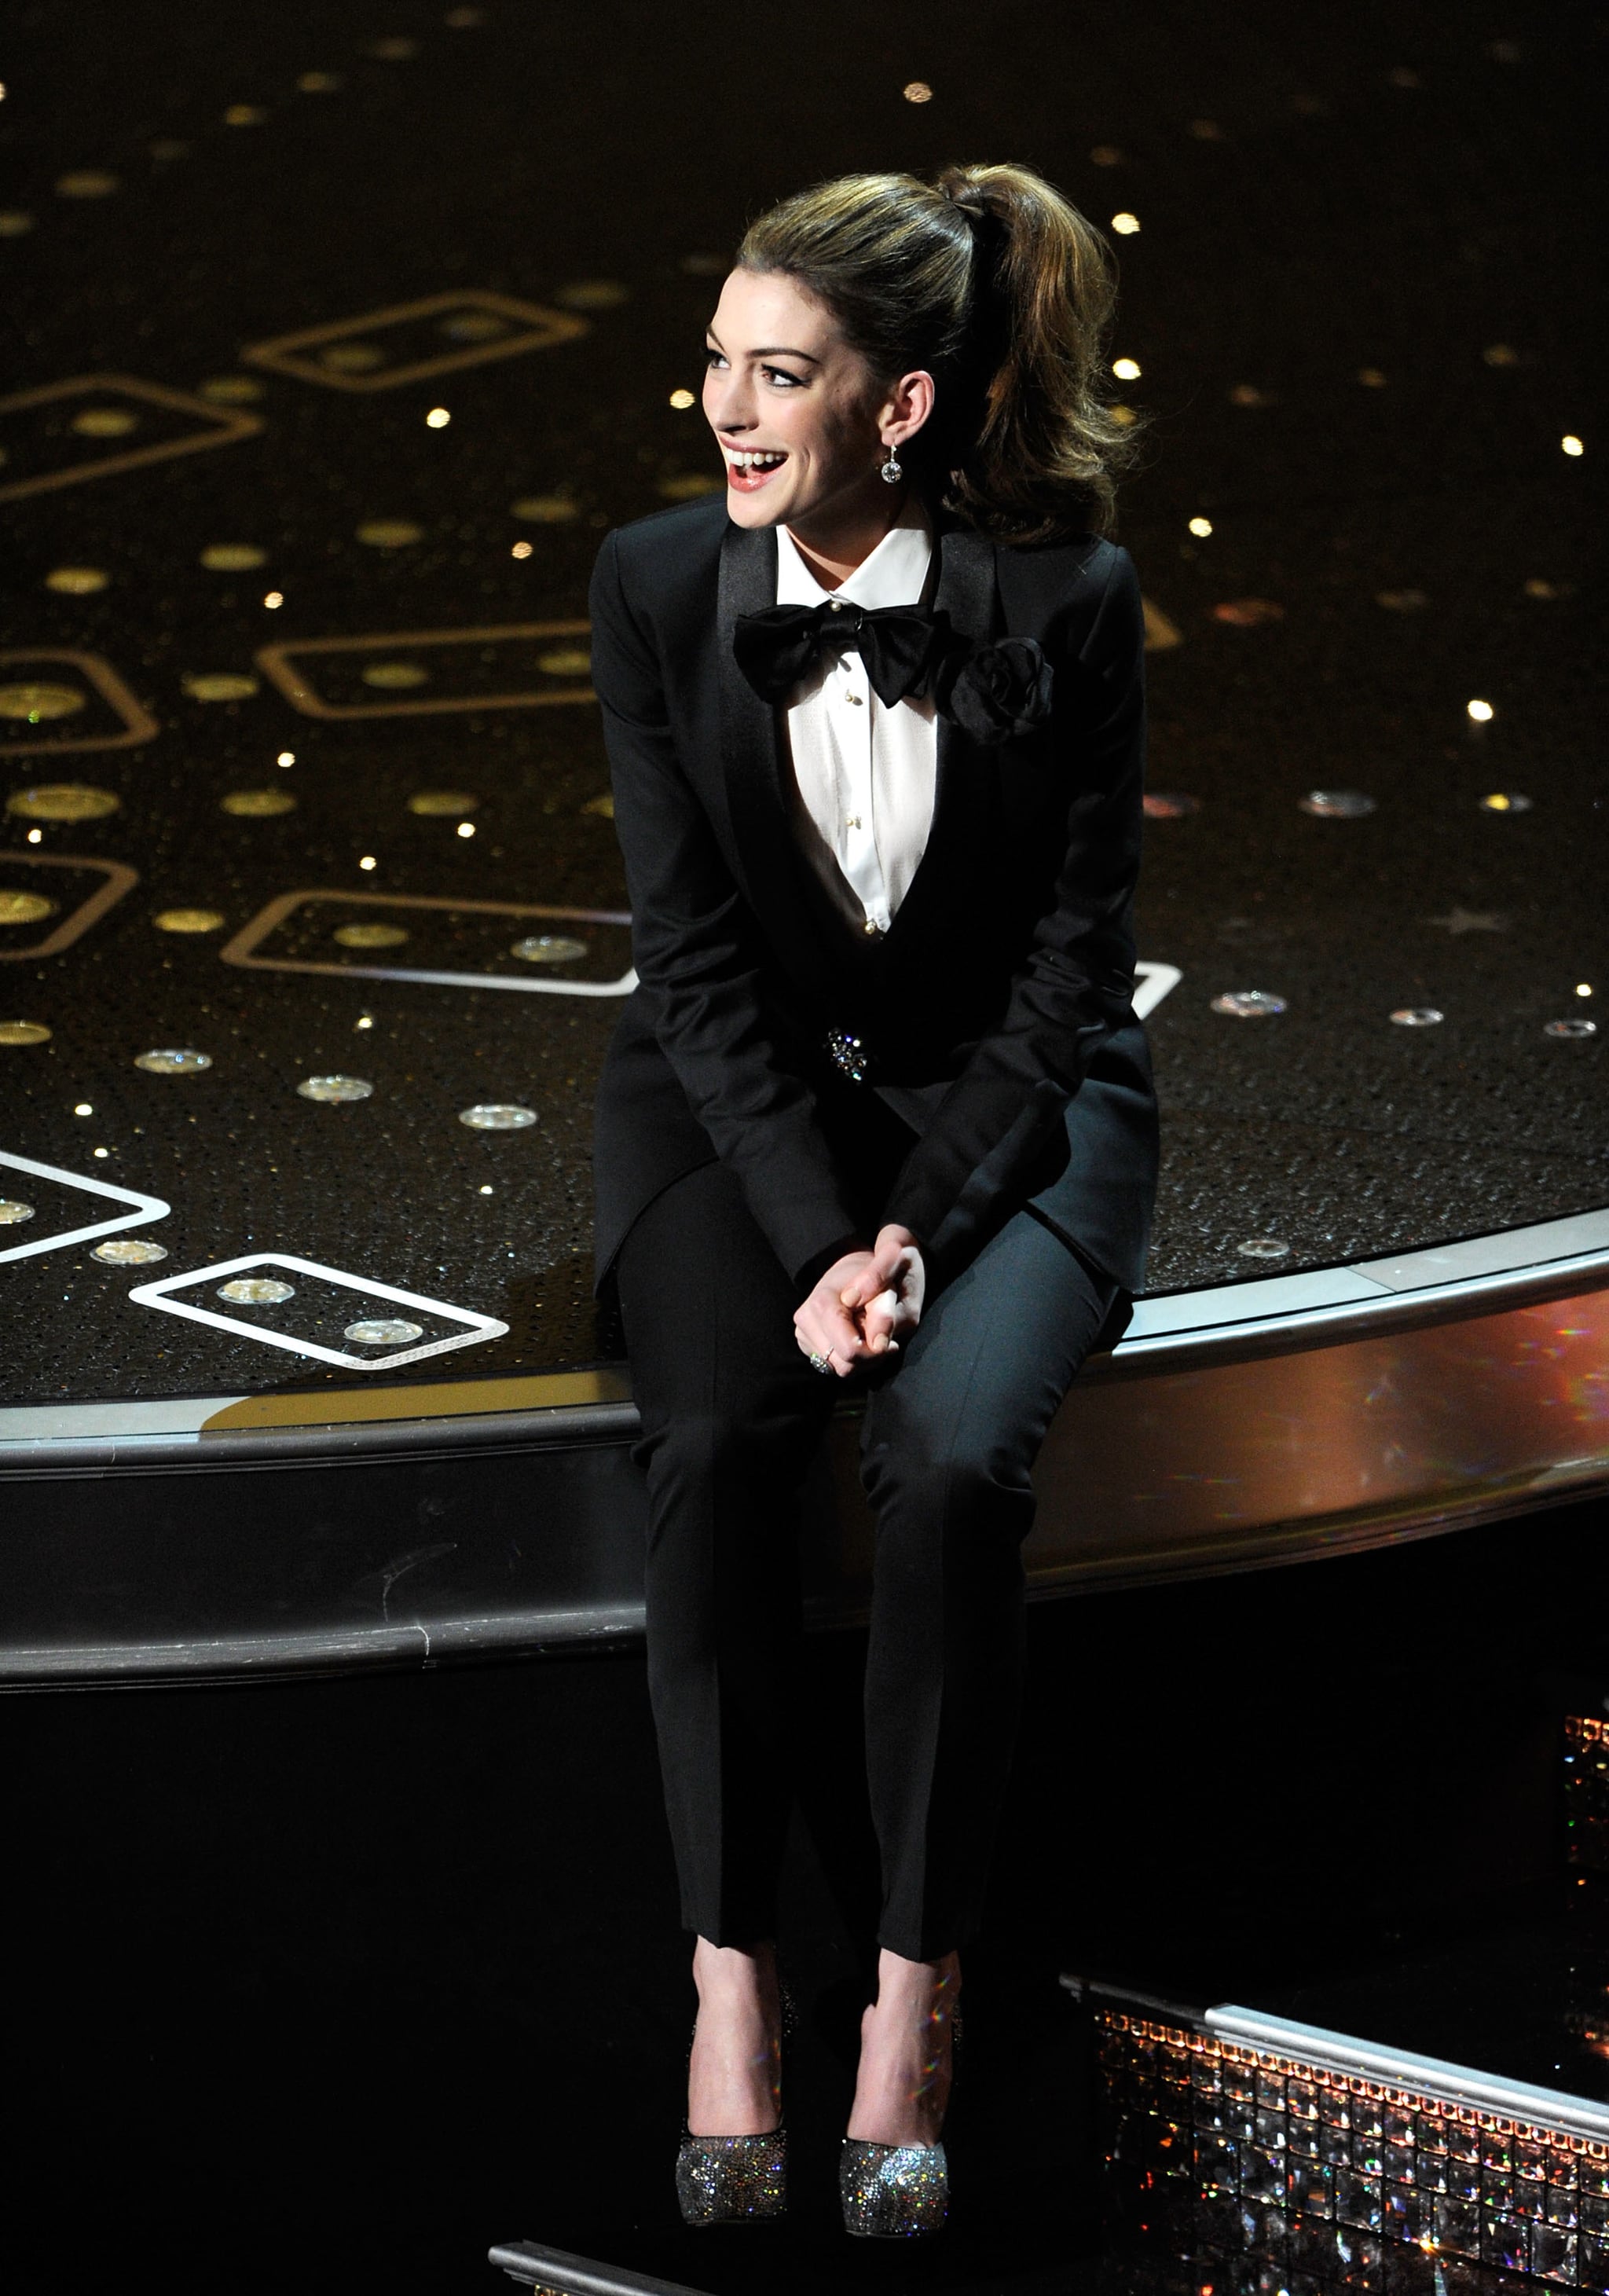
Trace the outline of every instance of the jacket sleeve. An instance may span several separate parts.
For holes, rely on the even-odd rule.
[[[651,997],[657,1038],[718,1155],[738,1178],[750,1209],[788,1272],[804,1291],[857,1238],[856,1225],[809,1085],[782,1058],[767,1017],[768,961],[753,915],[677,756],[656,652],[628,605],[614,534],[603,545],[592,579],[593,681],[600,701],[613,787],[615,824],[625,862],[636,971]]]
[[[1045,1154],[1100,1042],[1129,1014],[1135,958],[1132,906],[1140,856],[1145,748],[1144,618],[1137,576],[1129,553],[1117,547],[1093,622],[1078,654],[1056,664],[1055,677],[1071,687],[1072,706],[1058,709],[1055,738],[1070,744],[1064,765],[1071,784],[1055,903],[1038,920],[1028,957],[1014,979],[999,1023],[977,1046],[904,1165],[883,1216],[906,1226],[923,1242],[932,1283],[949,1282],[978,1250],[1005,1204],[1025,1200],[1043,1181]]]

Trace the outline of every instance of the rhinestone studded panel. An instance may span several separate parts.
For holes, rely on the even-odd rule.
[[[1197,2255],[1221,2260],[1217,2292],[1255,2287],[1300,2284],[1320,2289],[1415,2287],[1391,2262],[1412,2248],[1425,2260],[1424,2289],[1433,2288],[1433,2263],[1457,2261],[1556,2287],[1609,2291],[1609,2145],[1396,2087],[1112,2010],[1097,2016],[1097,2046],[1107,2117],[1106,2159],[1117,2211],[1135,2230],[1180,2234]]]

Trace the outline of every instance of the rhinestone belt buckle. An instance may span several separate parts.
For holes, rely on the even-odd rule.
[[[870,1058],[868,1051],[860,1037],[845,1029],[834,1028],[827,1031],[825,1040],[825,1048],[834,1065],[850,1080],[859,1084],[866,1081]]]

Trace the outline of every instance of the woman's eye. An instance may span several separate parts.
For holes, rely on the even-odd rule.
[[[804,379],[794,375],[787,371],[775,369],[768,366],[761,370],[772,382],[794,387],[801,387]]]
[[[710,369],[726,364],[722,354],[707,347],[705,354],[706,367]]]

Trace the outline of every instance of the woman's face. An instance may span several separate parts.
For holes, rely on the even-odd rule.
[[[735,523],[751,529],[779,524],[830,529],[838,520],[857,518],[877,496],[891,499],[876,473],[890,444],[901,443],[918,429],[931,402],[931,380],[922,375],[881,390],[863,357],[842,340],[832,315],[787,275],[739,269],[728,275],[710,327],[702,406],[727,462],[728,513]],[[915,392],[919,413],[906,405],[913,380],[928,390]]]

